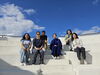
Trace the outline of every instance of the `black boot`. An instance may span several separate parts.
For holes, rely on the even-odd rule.
[[[45,64],[44,61],[40,61],[39,65],[40,64]]]

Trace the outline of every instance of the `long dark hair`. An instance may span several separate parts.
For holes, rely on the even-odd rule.
[[[72,33],[75,34],[77,39],[79,38],[77,33]],[[73,36],[73,38],[74,38],[74,37]]]
[[[67,35],[69,30],[70,31],[72,35],[72,31],[73,30],[69,29],[66,31]]]
[[[73,34],[71,29],[69,29],[66,31],[67,35],[69,30],[70,31],[71,41],[75,40],[73,38]]]
[[[25,36],[26,34],[30,37],[27,39],[31,41],[31,38],[29,34],[30,33],[25,33],[22,38],[21,40],[26,40]]]

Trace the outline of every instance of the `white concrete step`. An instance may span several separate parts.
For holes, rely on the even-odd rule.
[[[46,65],[40,65],[42,66],[38,65],[32,65],[24,66],[20,66],[20,63],[18,61],[18,56],[12,55],[13,56],[9,55],[8,56],[6,55],[7,56],[3,55],[5,56],[0,56],[0,75],[14,75],[12,74],[17,75],[17,74],[21,75],[38,75],[38,72],[41,68],[42,72],[42,75],[53,75],[51,74],[60,75],[67,75],[65,74],[71,75],[75,75],[75,72],[73,70],[72,65],[69,65],[67,61],[67,60],[62,59],[58,60],[51,59],[47,60],[49,59],[45,60],[48,61]],[[16,74],[14,74],[15,72]]]
[[[80,65],[76,71],[76,74],[79,75],[100,75],[100,66],[90,65]]]
[[[75,75],[75,72],[73,70],[71,65],[68,66],[67,64],[67,66],[63,65],[58,66],[54,65],[55,66],[48,66],[42,67],[42,72],[43,70],[42,74],[45,75]]]
[[[37,65],[36,67],[30,66],[31,67],[25,66],[26,67],[22,66],[13,66],[4,61],[0,59],[0,75],[37,75],[37,70],[39,70],[39,67]],[[12,61],[12,63],[13,63],[13,62]]]
[[[48,65],[44,66],[46,65],[39,66],[41,65],[37,65],[25,66],[15,66],[7,65],[5,66],[10,68],[6,68],[0,69],[0,75],[17,75],[17,74],[22,75],[53,75],[51,74],[55,75],[53,74],[58,75],[67,75],[65,74],[71,75],[75,75],[75,73],[72,69],[72,66],[61,66],[63,65],[59,66],[46,66]],[[14,74],[15,72],[16,74]],[[40,70],[41,70],[41,71],[40,72]]]
[[[20,45],[20,41],[0,41],[0,46],[16,46]]]
[[[0,55],[5,55],[14,54],[18,54],[20,50],[20,47],[16,46],[11,46],[13,47],[9,46],[0,46]]]
[[[66,51],[66,55],[64,55],[65,59],[68,59],[69,61],[69,63],[73,65],[73,68],[78,67],[80,64],[80,62],[77,57],[76,52],[68,51]]]
[[[15,66],[19,66],[20,64],[20,58],[19,54],[13,55],[15,54],[11,55],[12,54],[8,55],[0,55],[0,59],[1,59],[10,64],[11,65]],[[51,58],[50,59],[51,55],[45,55],[44,60],[45,64],[48,65],[69,65],[69,63],[68,59],[60,58],[62,59],[55,59]],[[39,63],[39,59],[37,58],[38,63]],[[49,59],[48,60],[48,58],[49,58]],[[12,62],[13,62],[13,63],[12,64]]]

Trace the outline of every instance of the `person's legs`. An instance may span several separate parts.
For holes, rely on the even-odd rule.
[[[36,59],[39,52],[37,51],[39,50],[35,50],[34,53],[34,57],[33,64],[37,63],[36,62]]]
[[[83,47],[81,48],[82,56],[85,60],[86,59],[86,55],[85,48]]]
[[[29,60],[29,57],[30,51],[25,51],[26,58],[25,63],[28,64],[29,62],[28,58]]]
[[[42,50],[40,50],[40,64],[44,64],[44,51]]]
[[[55,58],[55,47],[52,48],[52,53],[51,53]]]
[[[20,51],[20,62],[23,63],[24,63],[24,50],[22,48]]]
[[[57,47],[55,50],[55,57],[57,57],[58,56]]]
[[[57,50],[57,56],[59,57],[61,54],[62,56],[61,51],[61,50],[59,46],[58,46],[56,50]]]
[[[75,50],[76,50],[78,59],[81,60],[81,53],[80,48],[77,47]]]
[[[72,49],[72,42],[70,40],[69,45],[69,47],[70,51],[74,51]]]
[[[57,47],[54,47],[54,56],[56,59],[59,55],[59,52]]]

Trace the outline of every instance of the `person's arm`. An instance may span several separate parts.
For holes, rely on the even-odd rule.
[[[42,50],[44,46],[43,42],[42,41],[41,39],[41,45],[40,50]]]
[[[43,46],[42,46],[39,48],[38,48],[35,46],[34,48],[37,50],[42,50]]]
[[[33,49],[38,50],[40,49],[36,47],[36,39],[34,37],[33,42]]]
[[[79,43],[78,47],[83,47],[83,43],[81,39],[79,39]]]
[[[36,50],[40,50],[40,48],[37,48],[35,45],[34,49]]]
[[[27,50],[26,49],[23,44],[21,40],[21,47],[23,50]]]
[[[32,45],[32,42],[30,42],[29,47],[28,46],[27,50],[30,50]]]
[[[53,43],[53,39],[50,44],[50,49],[52,50]]]
[[[42,50],[43,46],[43,43],[41,39],[40,42],[39,42],[41,46],[42,47],[37,48],[37,50]]]
[[[72,43],[72,46],[73,50],[77,48],[77,43],[76,45],[75,39]]]
[[[83,45],[82,41],[80,39],[76,39],[78,40],[74,41],[74,48],[78,48],[77,47],[81,48]]]
[[[60,39],[59,40],[59,46],[61,50],[62,48],[62,43]]]
[[[36,41],[35,37],[33,40],[33,49],[35,49]]]
[[[34,49],[38,50],[42,50],[43,46],[43,42],[42,41],[38,42],[41,44],[41,47],[39,48],[36,47],[36,40],[33,41],[34,46],[33,44],[34,48]]]
[[[25,48],[21,42],[21,48],[24,49],[25,49]]]
[[[47,34],[45,37],[45,43],[47,43]]]
[[[65,42],[67,40],[68,36],[66,34],[65,37]]]
[[[65,37],[65,42],[67,42],[71,39],[70,38],[69,39],[67,34]]]
[[[45,35],[45,40],[47,40],[47,35]]]

